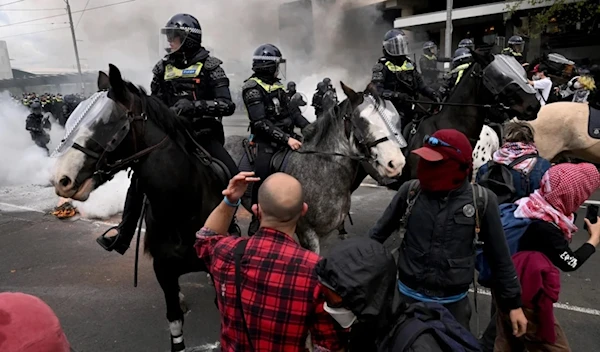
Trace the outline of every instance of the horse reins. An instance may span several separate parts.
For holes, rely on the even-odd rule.
[[[82,152],[88,156],[97,160],[96,166],[96,170],[93,175],[95,176],[111,178],[116,172],[133,163],[137,162],[142,158],[148,155],[158,148],[163,146],[168,140],[168,136],[165,136],[161,141],[149,147],[137,151],[131,156],[121,159],[116,160],[114,163],[106,163],[102,165],[108,152],[107,146],[100,146],[105,150],[100,154],[95,152],[77,143],[73,143],[73,148]],[[142,130],[145,130],[145,121],[147,120],[147,116],[144,110],[144,103],[141,99],[142,111],[139,115],[136,115],[132,112],[133,108],[131,107],[126,111],[125,116],[129,121],[132,131],[133,146],[134,150],[138,150],[138,144],[136,136],[135,126],[134,122],[138,121],[142,121]],[[134,103],[132,100],[132,107]]]

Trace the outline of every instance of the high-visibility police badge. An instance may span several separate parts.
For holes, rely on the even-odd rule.
[[[473,205],[470,204],[466,204],[462,209],[464,215],[468,217],[473,217],[475,214],[475,209]]]

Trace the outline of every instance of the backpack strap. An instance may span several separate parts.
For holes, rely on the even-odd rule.
[[[410,348],[420,336],[424,333],[428,331],[436,331],[432,327],[428,325],[416,317],[411,317],[404,321],[397,332],[395,338],[395,342],[393,343],[394,351],[402,352],[411,350]]]
[[[402,226],[406,226],[408,219],[410,216],[413,207],[421,191],[420,184],[417,179],[415,179],[408,181],[409,186],[406,199],[407,205],[406,211],[401,220]]]
[[[255,351],[254,346],[251,339],[248,327],[243,309],[241,297],[241,259],[245,251],[248,241],[247,239],[239,241],[234,250],[235,264],[235,274],[236,296],[237,305],[242,317],[242,321],[251,351]]]
[[[474,244],[476,248],[483,245],[483,242],[480,240],[479,235],[481,228],[481,223],[480,218],[486,213],[489,197],[488,191],[483,187],[477,184],[471,184],[474,204],[475,206],[475,212],[476,219]],[[475,270],[473,271],[474,297],[474,304],[476,315],[476,322],[477,336],[479,336],[480,330],[480,324],[478,308],[478,296],[477,275]]]
[[[513,167],[517,165],[523,161],[529,159],[536,158],[538,157],[538,153],[532,153],[530,154],[526,154],[519,157],[514,160],[509,164],[508,163],[508,167],[512,169]]]

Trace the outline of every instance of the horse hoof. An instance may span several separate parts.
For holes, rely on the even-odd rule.
[[[214,283],[212,279],[210,274],[207,274],[208,283],[210,286],[214,286]]]
[[[171,352],[185,352],[186,349],[185,344],[183,340],[183,336],[181,336],[181,341],[180,343],[176,343],[176,339],[172,338],[171,343]]]

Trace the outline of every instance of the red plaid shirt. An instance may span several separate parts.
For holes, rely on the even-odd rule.
[[[347,341],[346,333],[323,308],[324,301],[314,268],[320,258],[318,255],[301,247],[286,234],[267,228],[261,228],[248,242],[245,253],[241,261],[242,281],[242,303],[252,342],[256,351],[305,351],[305,344],[309,331],[313,344],[335,351],[342,349]],[[221,318],[221,351],[250,351],[240,312],[236,304],[235,267],[234,248],[243,238],[217,235],[211,229],[203,228],[197,234],[196,251],[198,255],[207,265],[214,281]]]

